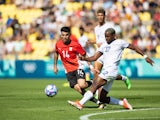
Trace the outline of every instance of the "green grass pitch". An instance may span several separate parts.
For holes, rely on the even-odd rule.
[[[118,98],[122,98],[126,97],[133,106],[134,110],[130,111],[123,109],[123,107],[115,105],[107,105],[107,109],[101,110],[97,109],[97,105],[89,101],[85,105],[84,109],[80,111],[77,109],[71,106],[67,103],[67,100],[77,100],[81,98],[80,94],[67,86],[63,86],[67,81],[64,79],[27,79],[1,79],[0,82],[0,120],[81,120],[139,120],[160,120],[160,80],[150,80],[152,79],[145,80],[139,79],[141,80],[131,80],[132,87],[129,91],[125,85],[123,81],[115,81],[109,95]],[[53,97],[48,97],[44,94],[44,90],[45,86],[52,83],[56,85],[58,89],[58,94]]]

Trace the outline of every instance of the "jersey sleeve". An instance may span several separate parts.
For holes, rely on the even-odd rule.
[[[124,40],[120,40],[119,42],[121,43],[121,48],[123,49],[128,47],[129,45],[129,43],[128,42]]]
[[[102,44],[98,49],[97,51],[103,53],[103,50],[106,48],[103,48],[107,45],[106,44]]]

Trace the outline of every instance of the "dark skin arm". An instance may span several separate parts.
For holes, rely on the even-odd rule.
[[[145,55],[141,49],[136,46],[135,46],[131,44],[129,44],[128,48],[135,51],[141,55],[144,56]],[[148,63],[153,66],[154,61],[147,56],[145,59],[147,63]]]
[[[80,61],[81,60],[83,60],[91,62],[95,61],[103,54],[101,52],[97,52],[92,56],[91,57],[79,56]]]
[[[87,58],[82,56],[78,57],[82,60],[85,60],[90,62],[95,61],[103,54],[99,52],[98,52],[96,53],[92,56],[91,57],[87,57]],[[135,51],[139,54],[143,56],[145,55],[141,49],[136,46],[135,46],[131,44],[129,44],[128,48]],[[153,66],[154,61],[148,57],[145,58],[145,59],[147,63],[148,63]]]

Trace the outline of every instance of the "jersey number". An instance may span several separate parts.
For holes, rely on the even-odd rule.
[[[62,53],[64,58],[69,58],[70,57],[68,53],[68,51],[64,51],[63,49]]]
[[[79,69],[76,71],[78,71],[78,75],[82,77],[84,76],[84,74],[83,70]]]

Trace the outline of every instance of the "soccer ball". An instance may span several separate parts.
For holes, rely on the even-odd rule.
[[[56,95],[58,91],[57,87],[53,84],[50,84],[46,86],[45,89],[45,93],[48,97],[52,97]]]

